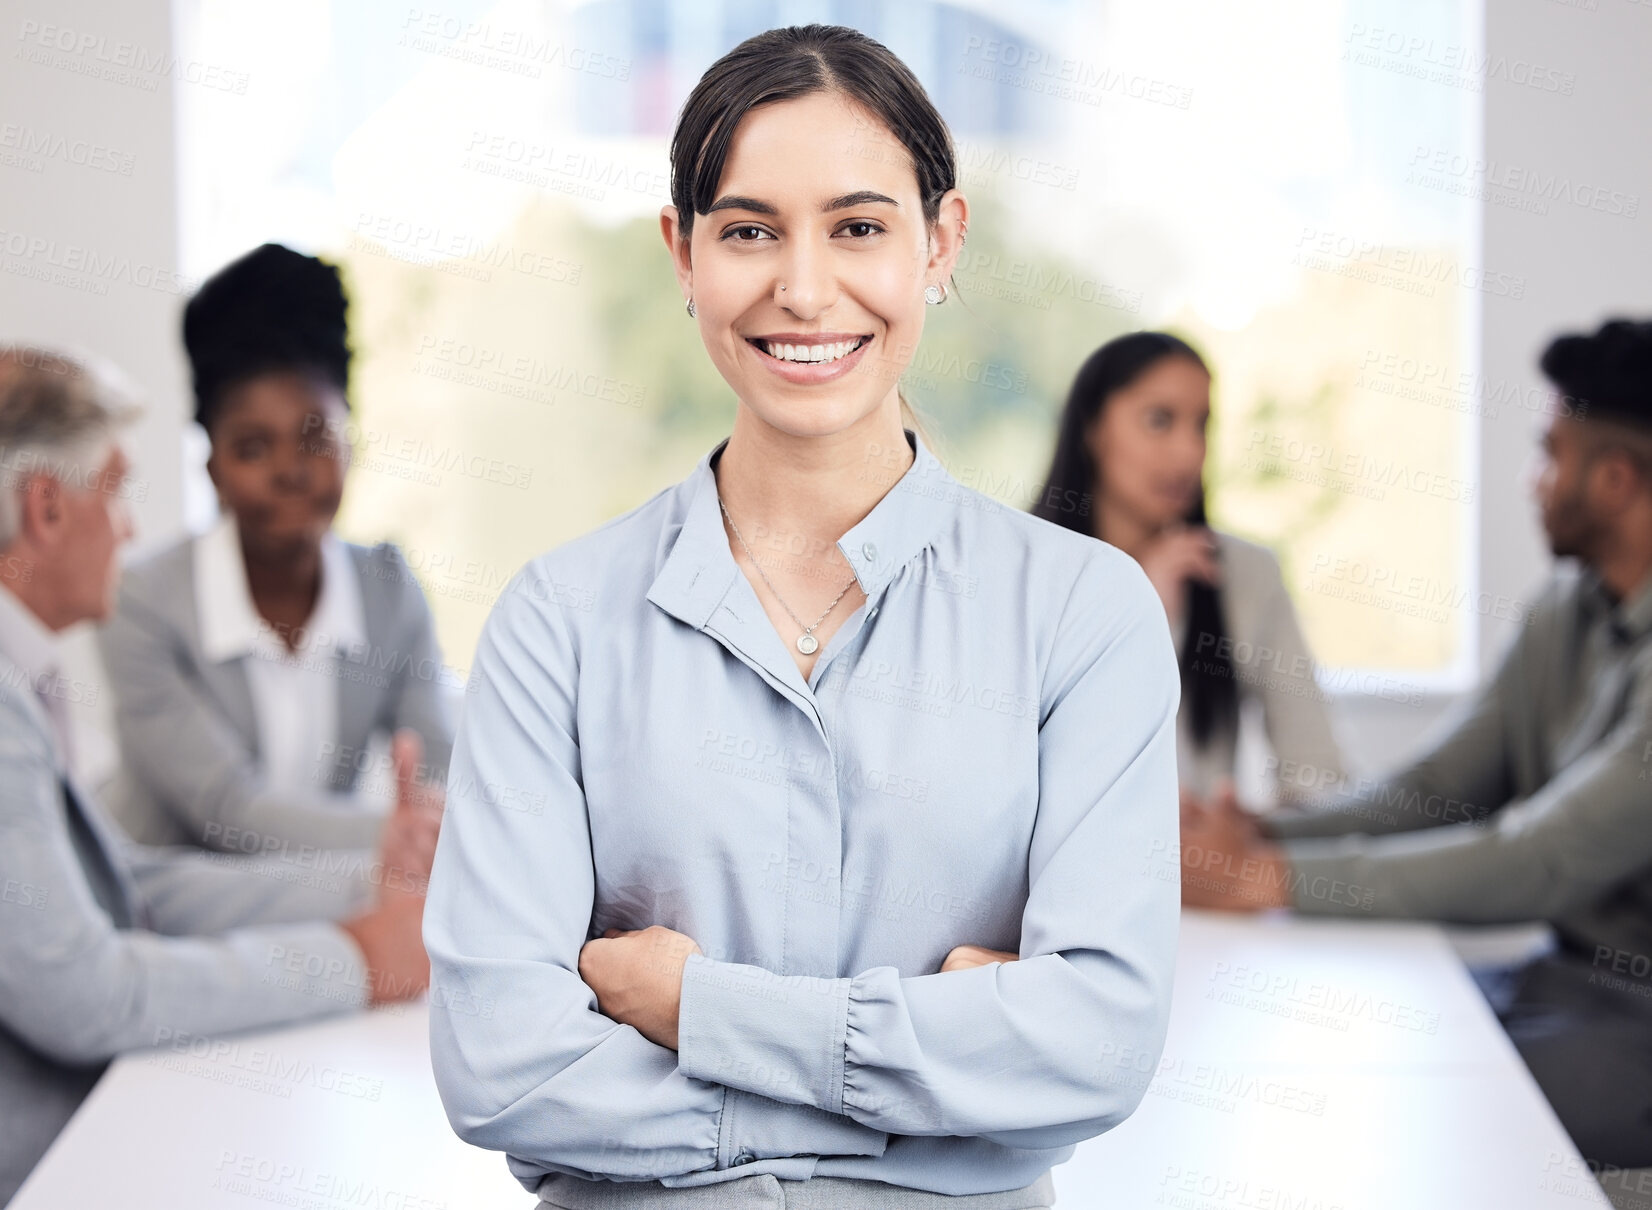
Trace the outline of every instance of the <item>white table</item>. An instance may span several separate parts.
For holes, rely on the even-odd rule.
[[[1173,1018],[1162,1061],[1139,1074],[1148,1085],[1140,1110],[1116,1130],[1080,1145],[1071,1161],[1055,1170],[1059,1210],[1168,1206],[1202,1210],[1405,1210],[1608,1206],[1441,931],[1431,926],[1271,917],[1254,919],[1189,912],[1184,915]],[[501,1156],[471,1148],[450,1133],[428,1068],[425,1008],[408,1006],[229,1040],[199,1057],[162,1050],[125,1056],[111,1068],[13,1202],[11,1210],[246,1210],[258,1204],[318,1210],[531,1210],[536,1202],[508,1175]]]

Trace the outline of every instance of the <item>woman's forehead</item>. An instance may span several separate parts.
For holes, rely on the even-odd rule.
[[[917,194],[915,166],[911,154],[882,121],[864,107],[839,92],[822,92],[756,107],[742,119],[731,142],[716,196],[736,195],[777,203],[815,206],[835,198],[866,192],[879,193],[903,202]]]

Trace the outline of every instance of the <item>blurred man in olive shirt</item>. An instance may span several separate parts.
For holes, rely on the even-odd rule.
[[[1516,967],[1478,973],[1499,1016],[1580,1150],[1591,1162],[1625,1168],[1652,1166],[1652,693],[1652,323],[1616,320],[1590,335],[1568,335],[1551,342],[1540,364],[1557,391],[1543,436],[1544,466],[1535,488],[1556,567],[1523,628],[1493,673],[1420,760],[1320,808],[1276,813],[1255,821],[1230,799],[1184,808],[1182,848],[1184,903],[1239,910],[1281,905],[1310,913],[1481,923],[1549,921],[1558,947]]]

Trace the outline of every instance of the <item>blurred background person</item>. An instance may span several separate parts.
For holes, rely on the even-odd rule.
[[[1303,784],[1339,784],[1346,772],[1327,703],[1276,556],[1267,548],[1209,527],[1203,486],[1212,375],[1193,347],[1169,333],[1145,331],[1116,337],[1089,355],[1073,381],[1060,421],[1050,471],[1033,514],[1115,545],[1138,560],[1159,594],[1178,642],[1183,692],[1178,721],[1178,771],[1184,797],[1206,800],[1236,774],[1241,723],[1254,703],[1276,769],[1294,769],[1293,776],[1276,779],[1281,801],[1300,800]]]
[[[102,655],[114,688],[123,771],[112,793],[114,811],[135,839],[247,852],[284,842],[339,848],[371,844],[382,823],[383,805],[360,792],[374,736],[395,732],[395,760],[425,765],[417,778],[427,799],[438,804],[454,730],[441,683],[442,664],[426,599],[399,551],[387,542],[368,548],[343,542],[333,531],[349,459],[347,300],[336,267],[276,244],[264,244],[208,278],[184,310],[183,333],[193,375],[196,420],[211,441],[207,469],[220,501],[221,517],[206,533],[180,541],[129,570],[115,617],[102,636]]]
[[[1536,495],[1556,567],[1530,615],[1496,669],[1418,761],[1317,811],[1280,811],[1258,822],[1230,799],[1184,816],[1182,847],[1184,903],[1237,910],[1287,905],[1311,913],[1483,924],[1549,921],[1557,945],[1508,967],[1482,970],[1478,976],[1508,1032],[1582,1154],[1593,1163],[1624,1168],[1652,1167],[1652,729],[1652,323],[1614,320],[1589,335],[1564,335],[1548,345],[1540,365],[1558,393],[1544,432]]]
[[[381,853],[335,854],[324,877],[274,857],[246,858],[131,844],[69,772],[73,738],[66,704],[77,688],[62,675],[57,633],[78,622],[108,617],[119,577],[118,547],[132,535],[124,499],[128,462],[115,434],[131,407],[109,378],[65,357],[30,348],[0,348],[0,886],[0,1159],[0,1204],[5,1204],[95,1083],[110,1059],[122,1051],[308,1018],[422,993],[429,973],[419,934],[435,826],[430,814],[399,808],[383,824]]]

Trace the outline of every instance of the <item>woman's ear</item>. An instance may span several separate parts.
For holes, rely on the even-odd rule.
[[[930,258],[926,268],[926,282],[943,283],[950,278],[964,246],[964,238],[969,216],[969,206],[966,197],[955,188],[947,191],[940,200],[937,219],[931,230]]]
[[[682,231],[677,208],[669,204],[662,208],[660,219],[661,232],[672,258],[679,286],[686,300],[692,298],[693,292],[692,270],[689,237]]]

